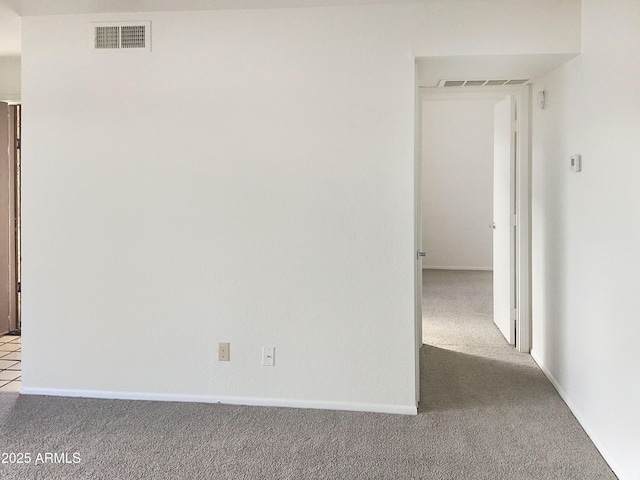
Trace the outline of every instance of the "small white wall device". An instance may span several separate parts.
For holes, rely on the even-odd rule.
[[[546,96],[545,91],[539,91],[537,95],[537,102],[538,106],[540,109],[544,109],[546,105]]]
[[[570,158],[570,172],[581,172],[582,168],[582,166],[581,155],[575,155],[571,157]]]

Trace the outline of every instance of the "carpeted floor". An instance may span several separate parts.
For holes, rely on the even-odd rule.
[[[422,359],[422,401],[419,415],[413,416],[274,408],[20,396],[8,393],[0,396],[0,453],[30,452],[31,464],[0,464],[0,479],[42,479],[375,479],[509,480],[616,479],[571,413],[528,355],[519,354],[506,345],[491,322],[490,274],[474,272],[425,272],[425,344]],[[68,453],[69,464],[35,462],[38,454],[48,453]]]

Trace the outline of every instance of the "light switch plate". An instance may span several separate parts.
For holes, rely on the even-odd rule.
[[[262,365],[265,366],[274,366],[275,362],[275,347],[273,346],[263,346],[262,349]]]
[[[571,157],[570,158],[570,171],[573,172],[579,172],[582,170],[582,166],[581,155],[575,155]]]

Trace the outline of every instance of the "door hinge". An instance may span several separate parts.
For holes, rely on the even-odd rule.
[[[512,216],[511,214],[511,225],[513,226],[517,226],[517,214],[513,214]]]
[[[515,322],[517,321],[517,308],[513,308],[511,311],[511,320]]]
[[[21,282],[18,282],[17,285],[17,293],[21,293]]]
[[[18,138],[16,140],[16,149],[21,149],[21,140],[22,139]]]

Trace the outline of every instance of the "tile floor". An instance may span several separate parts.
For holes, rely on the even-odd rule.
[[[21,387],[21,336],[15,336],[5,335],[0,337],[0,394],[4,392],[19,392]]]

